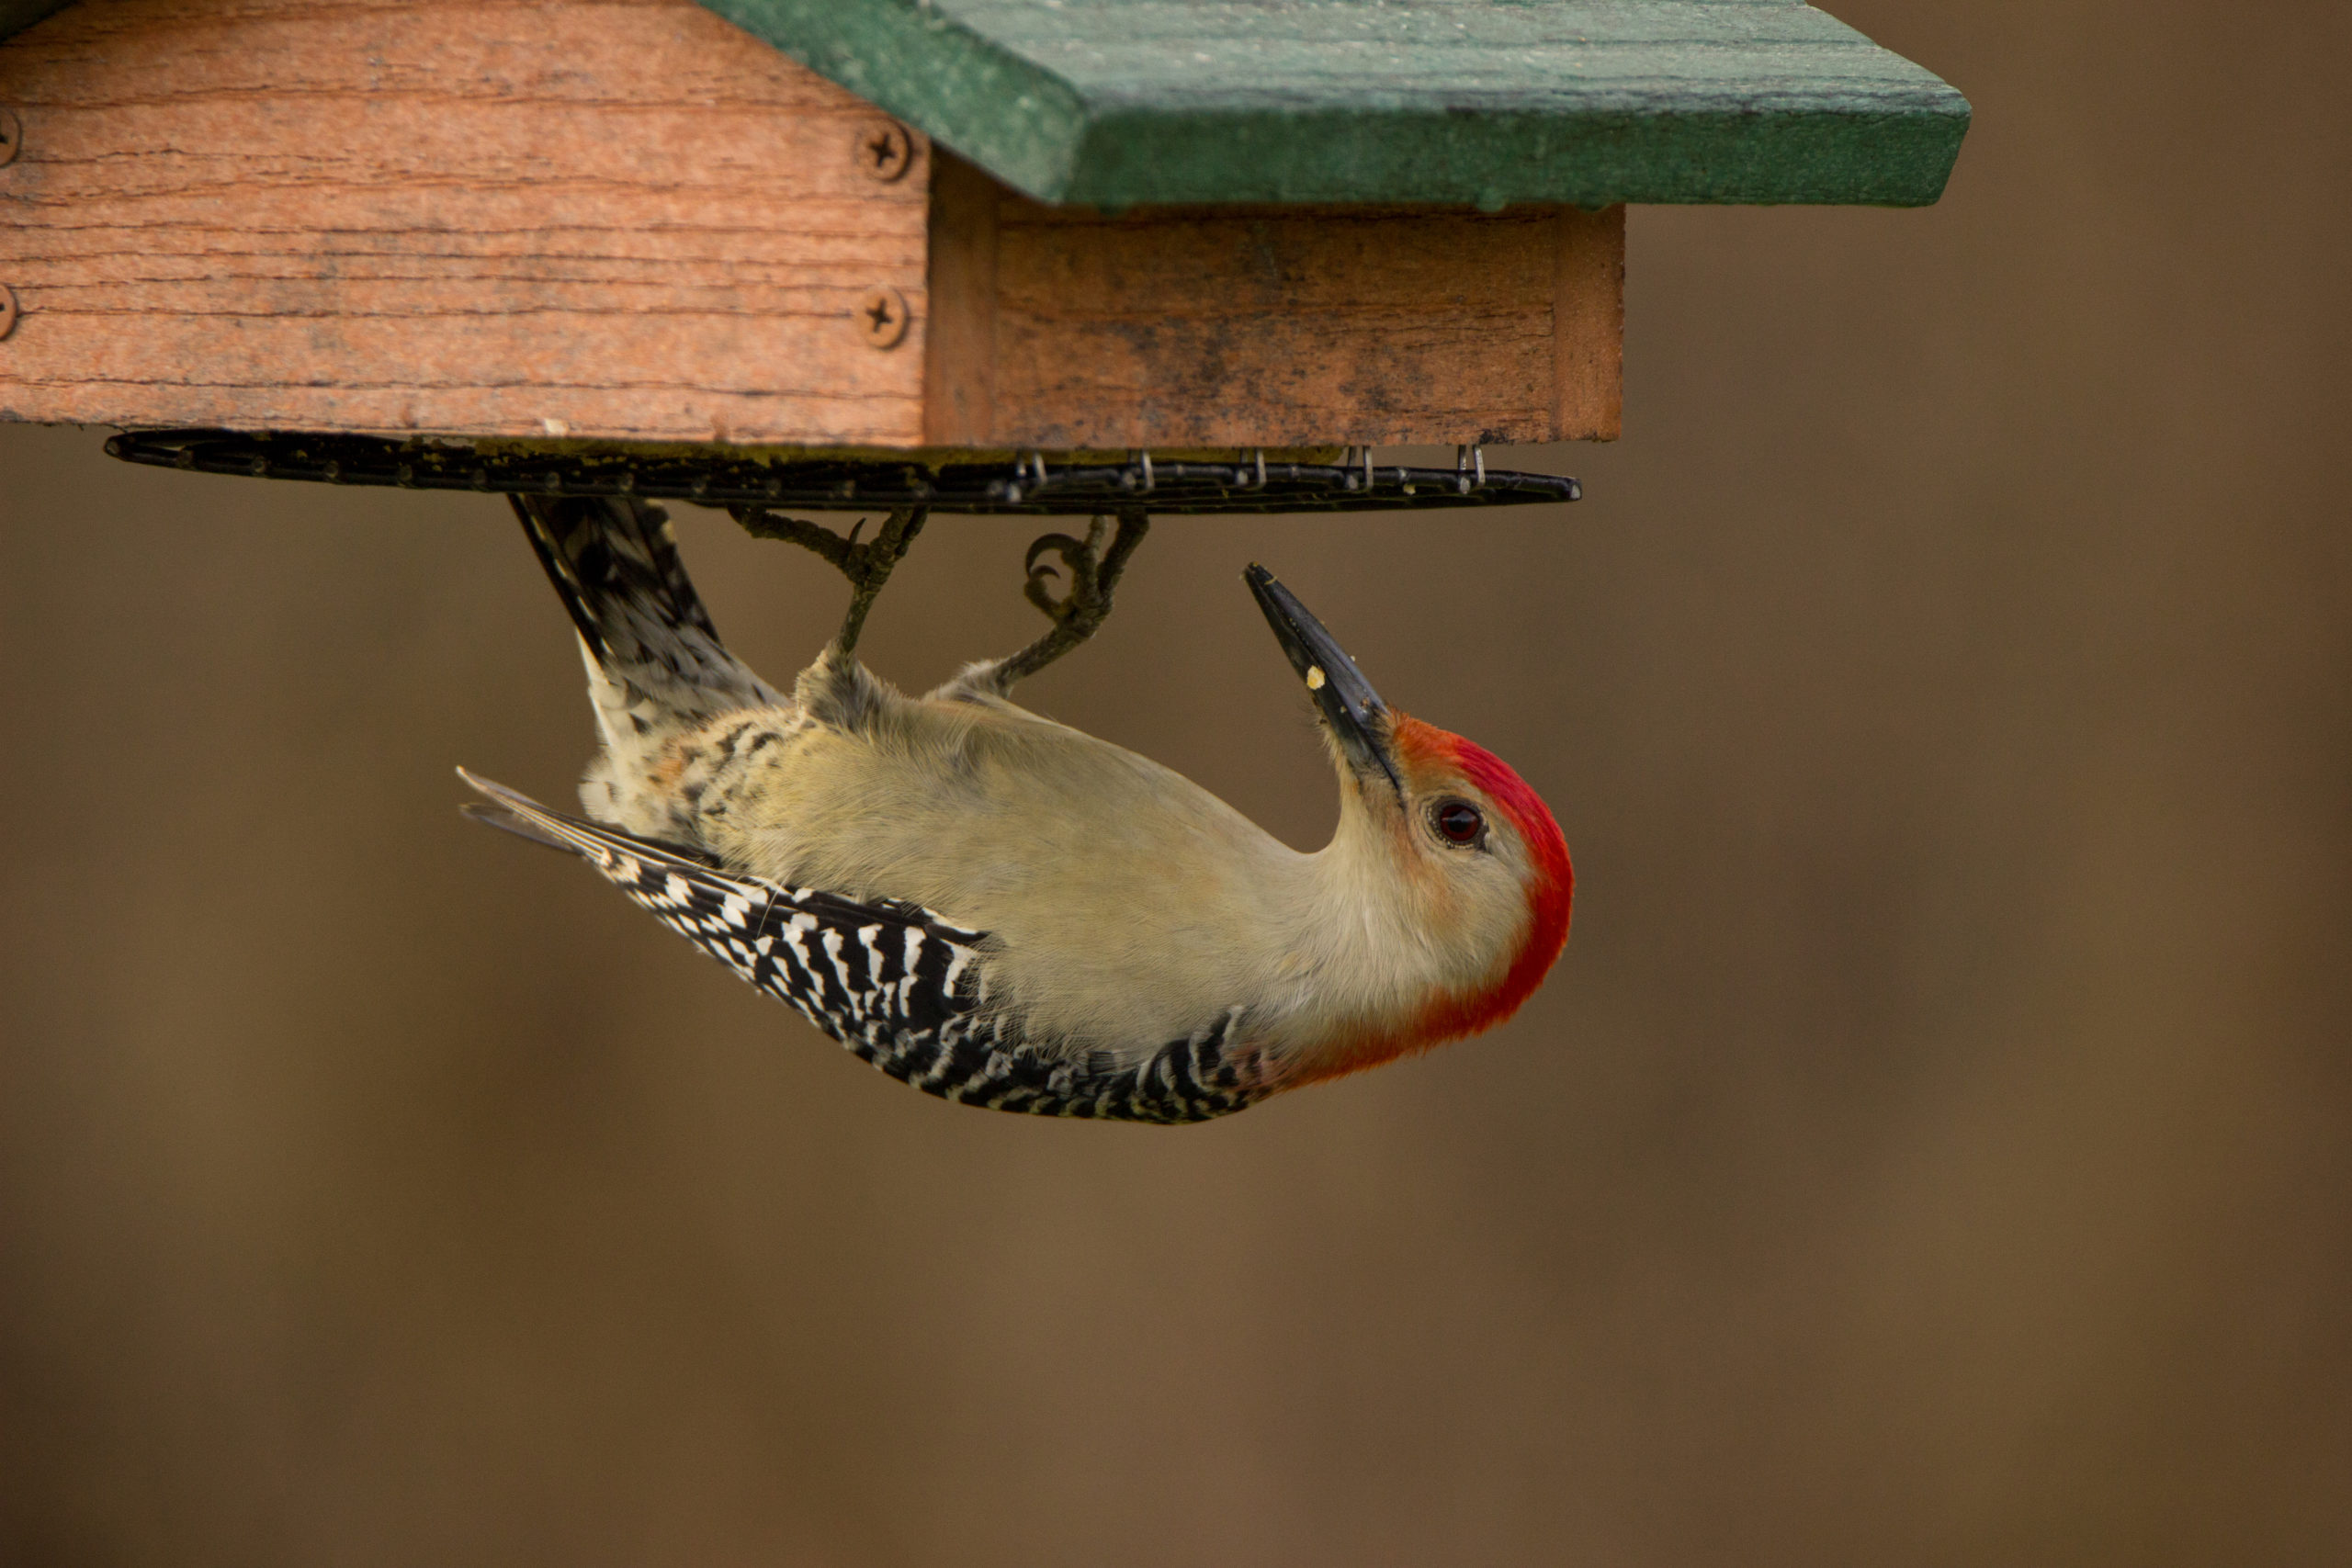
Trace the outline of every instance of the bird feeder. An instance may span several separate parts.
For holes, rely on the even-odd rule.
[[[509,5],[288,0],[0,0],[0,419],[116,425],[117,455],[198,469],[435,488],[622,491],[740,504],[930,505],[951,511],[1273,510],[1561,501],[1574,482],[1487,468],[1486,444],[1614,438],[1620,431],[1624,208],[1631,203],[1928,204],[1939,196],[1970,117],[1958,92],[1817,10],[1780,0],[558,0]],[[1374,468],[1373,446],[1453,445],[1452,468]]]

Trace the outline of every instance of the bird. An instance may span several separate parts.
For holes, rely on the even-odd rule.
[[[1243,577],[1307,697],[1338,780],[1339,821],[1325,848],[1297,852],[1176,771],[1014,704],[1012,684],[1093,633],[1145,524],[1139,513],[1097,518],[1085,539],[1050,534],[1030,548],[1030,595],[1057,625],[1021,654],[971,664],[937,689],[909,696],[871,672],[854,652],[866,610],[922,524],[921,512],[893,513],[873,540],[762,514],[746,525],[814,547],[850,577],[854,592],[842,629],[786,690],[769,684],[726,649],[688,576],[662,509],[628,495],[512,497],[518,518],[577,632],[600,744],[579,789],[584,817],[560,812],[462,768],[478,819],[580,857],[673,930],[889,1076],[951,1101],[1017,1112],[1162,1123],[1199,1122],[1498,1025],[1537,990],[1564,948],[1575,879],[1562,829],[1535,789],[1485,748],[1388,706],[1325,627],[1272,572],[1253,562]],[[1072,578],[1064,598],[1039,591],[1057,554]]]

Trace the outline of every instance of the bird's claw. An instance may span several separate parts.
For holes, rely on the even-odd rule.
[[[1017,682],[1035,672],[1095,634],[1112,608],[1112,595],[1128,559],[1148,529],[1148,516],[1139,510],[1093,517],[1084,540],[1060,532],[1046,534],[1033,541],[1023,555],[1024,596],[1055,624],[1025,649],[1006,658],[973,667],[961,680],[966,688],[1006,694]],[[1069,577],[1068,590],[1057,597],[1050,588],[1057,570],[1043,558],[1049,554],[1058,557]]]
[[[813,551],[841,571],[852,587],[852,601],[834,640],[833,653],[845,659],[854,648],[866,615],[880,591],[923,526],[928,508],[913,507],[890,513],[873,539],[861,543],[860,536],[867,520],[860,517],[846,537],[813,522],[775,514],[757,505],[729,509],[740,525],[757,537],[782,539]]]
[[[1030,545],[1024,556],[1024,597],[1059,626],[1072,627],[1086,635],[1096,629],[1107,609],[1101,553],[1103,521],[1098,518],[1085,541],[1059,532],[1042,536]],[[1067,592],[1057,598],[1050,588],[1056,569],[1038,558],[1049,551],[1059,556],[1070,581]]]

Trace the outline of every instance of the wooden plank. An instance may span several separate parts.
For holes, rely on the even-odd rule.
[[[1687,202],[1930,203],[1939,197],[1970,120],[1969,104],[1954,88],[1818,10],[1785,0],[707,0],[712,8],[1041,200],[1113,208],[1143,204],[1277,202],[1607,205]]]
[[[927,148],[919,136],[906,176],[879,183],[859,167],[860,139],[882,121],[868,105],[684,0],[421,0],[390,7],[365,0],[118,0],[73,7],[0,49],[0,97],[24,123],[24,152],[0,171],[0,281],[15,288],[23,315],[0,349],[0,418],[162,425],[905,446],[922,441]],[[867,347],[854,315],[866,291],[888,285],[906,295],[918,325],[896,349]]]
[[[1560,213],[1552,310],[1556,378],[1554,439],[1617,439],[1622,428],[1625,209],[1619,206],[1593,215],[1569,209]]]
[[[1003,190],[993,179],[951,153],[937,151],[933,164],[928,290],[932,311],[927,338],[925,439],[936,446],[986,446],[993,444],[998,312],[998,211]]]
[[[1623,214],[1532,209],[1497,215],[1358,209],[1153,209],[1114,218],[1033,203],[941,158],[933,240],[934,343],[966,344],[951,360],[962,367],[933,388],[933,440],[1046,449],[1536,441],[1616,436],[1621,400]]]

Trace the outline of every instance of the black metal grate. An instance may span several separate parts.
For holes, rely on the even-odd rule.
[[[1267,462],[1261,453],[1237,453],[1229,462],[1156,461],[1143,452],[1120,464],[1054,466],[1035,453],[1014,462],[927,464],[892,460],[481,450],[468,445],[340,434],[252,434],[183,430],[122,434],[107,441],[107,454],[133,463],[208,472],[366,486],[559,494],[632,494],[728,507],[752,505],[817,510],[918,507],[964,513],[1084,514],[1139,508],[1159,515],[1352,512],[1555,503],[1579,500],[1580,485],[1571,478],[1487,469],[1478,449],[1464,447],[1454,469],[1373,466],[1368,449],[1351,448],[1348,461],[1329,465]]]

